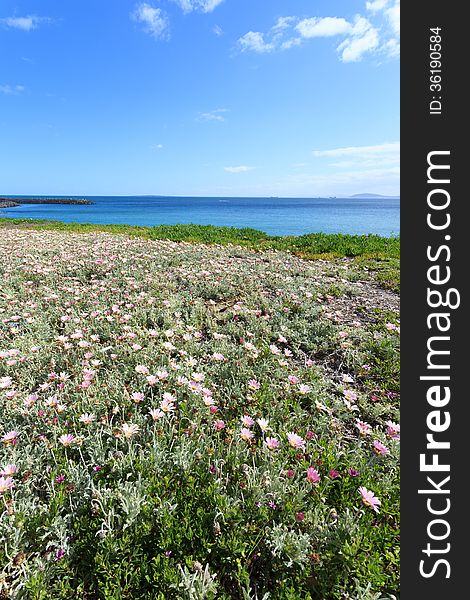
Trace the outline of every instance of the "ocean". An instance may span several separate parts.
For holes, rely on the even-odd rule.
[[[96,204],[90,205],[23,205],[18,207],[0,210],[0,217],[53,219],[58,221],[103,224],[107,223],[152,226],[162,224],[181,224],[186,223],[255,228],[263,231],[270,235],[301,235],[314,232],[356,234],[375,234],[386,237],[400,235],[400,200],[396,198],[252,198],[132,196],[83,196]]]

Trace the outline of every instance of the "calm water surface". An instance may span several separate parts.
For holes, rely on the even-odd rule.
[[[152,226],[162,224],[188,223],[240,227],[250,227],[264,231],[271,235],[300,235],[313,232],[359,234],[376,234],[387,237],[400,234],[400,200],[392,198],[245,198],[121,196],[86,196],[95,205],[25,205],[9,209],[0,209],[0,217],[37,218],[73,222],[103,224],[108,223]]]

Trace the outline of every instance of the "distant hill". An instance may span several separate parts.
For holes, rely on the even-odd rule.
[[[381,194],[369,193],[359,193],[361,194],[356,194],[349,197],[354,198],[397,198],[400,196],[385,196]]]

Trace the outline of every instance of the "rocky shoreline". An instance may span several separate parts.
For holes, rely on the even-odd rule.
[[[55,197],[47,198],[20,198],[0,197],[0,208],[11,208],[19,206],[23,204],[57,204],[80,205],[91,205],[95,203],[87,199],[75,198],[53,198]]]

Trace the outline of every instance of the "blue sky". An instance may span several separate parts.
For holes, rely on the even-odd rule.
[[[125,0],[2,0],[0,4],[0,194],[130,195],[139,194],[248,196],[324,196],[371,192],[388,195],[399,195],[399,0],[151,0],[144,2]]]

